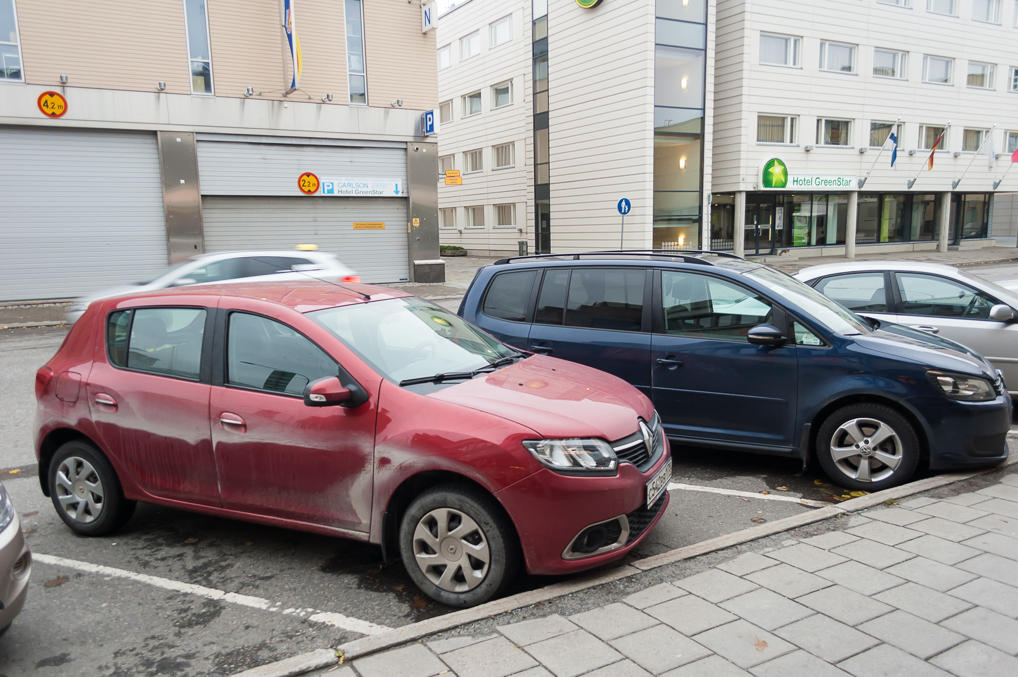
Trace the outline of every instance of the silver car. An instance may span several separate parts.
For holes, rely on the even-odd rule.
[[[220,252],[195,256],[171,266],[155,278],[147,281],[103,290],[78,299],[68,307],[66,318],[69,323],[73,323],[81,316],[92,301],[128,293],[135,293],[178,286],[239,281],[250,281],[256,277],[260,281],[273,281],[302,280],[310,278],[335,282],[360,282],[359,276],[330,253],[312,250]]]
[[[987,358],[1002,374],[1012,398],[1018,395],[1018,292],[965,273],[951,266],[918,262],[862,261],[826,264],[805,268],[794,276],[858,313],[885,321],[895,322],[940,335],[961,343]]]
[[[31,555],[22,533],[19,518],[2,483],[0,483],[0,635],[4,634],[22,608],[26,599],[31,566]]]

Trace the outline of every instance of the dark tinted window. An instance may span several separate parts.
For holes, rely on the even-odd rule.
[[[307,259],[295,257],[273,256],[259,256],[257,257],[248,257],[243,260],[243,266],[242,271],[244,277],[254,276],[269,275],[281,272],[287,272],[292,270],[294,265],[306,265],[310,263]]]
[[[563,321],[565,303],[570,271],[561,269],[546,270],[535,313],[535,323],[560,325]]]
[[[308,383],[323,377],[338,375],[338,364],[322,350],[303,335],[286,325],[263,317],[242,313],[231,313],[229,321],[227,348],[228,371],[226,380],[227,384],[301,397]]]
[[[526,313],[534,279],[538,275],[538,270],[526,270],[499,274],[494,277],[485,296],[482,312],[490,316],[513,321],[526,321]]]
[[[197,269],[191,271],[185,274],[183,278],[194,280],[195,283],[208,283],[222,280],[239,278],[245,276],[244,267],[244,260],[239,258],[228,259],[211,262]]]
[[[197,380],[199,374],[206,313],[204,309],[190,308],[144,308],[135,310],[131,324],[126,366],[131,369]]]
[[[934,275],[903,273],[897,274],[902,303],[902,312],[911,315],[950,317],[962,317],[972,319],[987,319],[991,308],[996,303],[994,299],[961,283]]]
[[[727,281],[698,273],[662,271],[662,302],[666,333],[701,338],[719,338],[745,341],[748,330],[755,325],[772,321],[772,306],[768,301],[748,289]]]
[[[107,322],[107,345],[109,358],[112,364],[121,367],[127,367],[128,334],[133,311],[128,310],[111,313]]]
[[[640,270],[591,268],[578,268],[573,270],[570,281],[565,320],[565,324],[571,326],[627,331],[637,331],[641,330],[645,272]]]
[[[880,272],[863,273],[839,275],[826,278],[817,283],[816,289],[825,295],[854,311],[887,312],[887,303],[884,280],[884,274]]]

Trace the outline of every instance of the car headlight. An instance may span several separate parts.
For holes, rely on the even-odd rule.
[[[952,399],[963,401],[989,401],[995,399],[997,395],[991,382],[981,377],[968,376],[934,371],[927,372],[933,382],[937,384],[945,395]]]
[[[0,531],[2,531],[13,521],[15,514],[14,507],[5,489],[0,484]]]
[[[573,473],[592,474],[600,473],[605,474],[614,473],[618,463],[614,450],[608,443],[600,439],[574,439],[552,439],[524,441],[523,446],[542,464],[556,471],[569,474]]]

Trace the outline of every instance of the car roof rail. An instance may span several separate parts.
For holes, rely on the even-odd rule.
[[[665,259],[680,259],[684,262],[706,265],[714,264],[700,256],[711,255],[739,260],[744,258],[729,252],[709,250],[678,250],[656,249],[642,249],[640,250],[599,250],[583,252],[538,254],[503,258],[495,261],[494,266],[524,260],[580,260],[585,257],[602,257],[606,255],[629,255]]]

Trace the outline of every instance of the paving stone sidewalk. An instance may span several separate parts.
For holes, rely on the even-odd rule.
[[[958,491],[941,491],[874,508],[838,521],[837,528],[821,533],[793,532],[776,546],[765,544],[682,579],[656,583],[613,602],[577,613],[555,613],[518,622],[472,627],[378,653],[317,673],[334,677],[428,677],[432,675],[545,677],[666,675],[672,677],[747,675],[793,677],[903,675],[1018,676],[1018,473],[1015,468]]]

